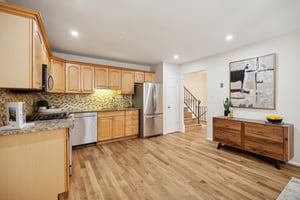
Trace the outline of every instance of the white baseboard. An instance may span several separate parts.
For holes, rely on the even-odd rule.
[[[300,163],[296,161],[292,160],[291,160],[287,162],[289,163],[288,164],[294,165],[295,166],[300,167]]]
[[[205,138],[209,141],[213,141],[213,139],[214,138],[210,137]]]

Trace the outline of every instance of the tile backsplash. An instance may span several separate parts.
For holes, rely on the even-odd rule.
[[[130,106],[130,101],[131,95],[124,95],[118,94],[117,90],[97,90],[92,94],[54,94],[50,93],[46,94],[38,93],[40,94],[22,94],[12,93],[7,89],[0,89],[0,126],[6,125],[6,102],[18,102],[20,101],[25,102],[26,114],[30,114],[36,111],[36,103],[40,100],[47,100],[50,106],[54,106],[66,111],[79,110],[90,110],[108,108],[122,108]]]

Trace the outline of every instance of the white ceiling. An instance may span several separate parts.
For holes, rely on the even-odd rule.
[[[263,40],[281,35],[295,30],[300,29],[300,0],[37,0],[7,0],[7,2],[40,11],[43,19],[52,51],[103,59],[140,64],[149,65],[166,62],[181,64],[226,51]],[[71,28],[77,30],[80,34],[78,38],[71,38],[70,33]],[[228,34],[234,34],[234,41],[226,42],[224,37]],[[173,54],[179,54],[179,59],[174,61]]]

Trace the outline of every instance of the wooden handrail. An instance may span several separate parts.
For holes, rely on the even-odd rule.
[[[200,107],[201,101],[196,98],[185,86],[184,88],[184,103],[188,108],[196,117],[198,121],[198,125],[200,122],[200,118],[205,115],[206,111],[207,113],[206,109],[203,109],[204,107],[201,109],[201,105]]]

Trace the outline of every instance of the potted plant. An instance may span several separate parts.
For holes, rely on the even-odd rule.
[[[229,99],[227,96],[226,99],[223,105],[224,105],[224,116],[228,116],[228,115],[230,112],[230,104]]]
[[[47,109],[48,107],[48,101],[44,100],[41,100],[37,102],[38,111],[39,110]]]

